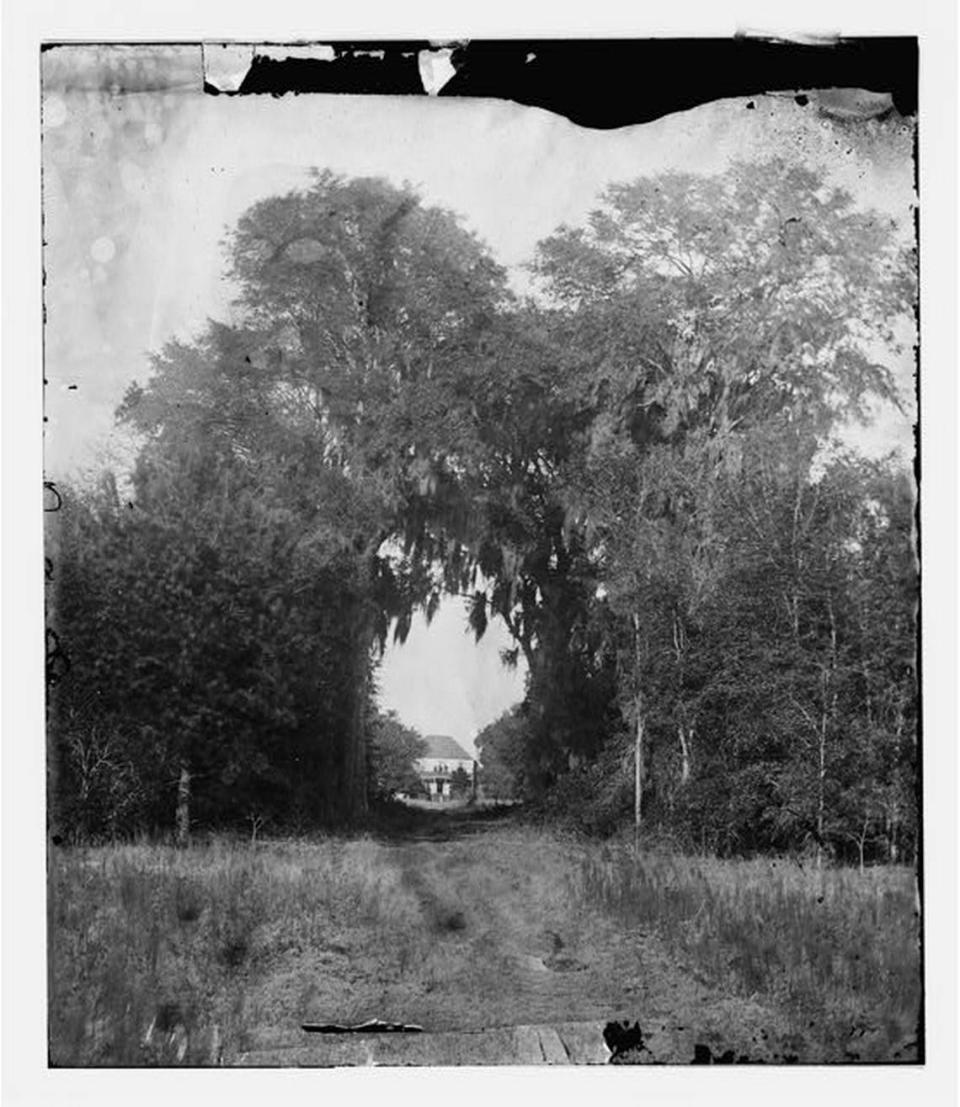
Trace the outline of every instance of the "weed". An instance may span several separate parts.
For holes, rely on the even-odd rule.
[[[405,966],[410,969],[422,961],[423,929],[419,906],[401,886],[399,874],[384,863],[382,848],[369,839],[307,843],[302,841],[246,843],[213,837],[186,850],[143,844],[59,850],[51,854],[49,897],[50,1062],[55,1065],[151,1065],[227,1063],[243,1046],[251,1013],[243,995],[258,981],[267,978],[288,959],[335,957],[343,965],[356,939],[376,947],[386,933],[397,948],[406,941]]]
[[[705,861],[636,857],[629,849],[607,846],[587,854],[579,872],[578,895],[600,905],[620,921],[655,933],[717,986],[770,1001],[788,1012],[796,1029],[833,1045],[847,1038],[859,1019],[882,1027],[890,1053],[913,1032],[920,1001],[920,979],[911,872],[899,869],[805,871],[769,861]]]
[[[195,881],[189,880],[183,877],[178,877],[175,886],[175,910],[177,919],[181,922],[190,923],[198,920],[202,912],[202,897],[201,892]]]
[[[436,913],[435,920],[435,924],[438,930],[442,932],[454,932],[464,930],[467,925],[466,918],[463,912],[459,910],[441,906]]]
[[[644,933],[663,941],[673,958],[725,996],[741,994],[788,1014],[800,1055],[813,1032],[858,1060],[909,1055],[921,996],[911,874],[899,869],[806,871],[770,861],[723,862],[662,854],[639,858],[615,845],[601,846],[529,828],[499,829],[458,842],[455,850],[388,846],[368,838],[244,842],[213,837],[186,850],[145,844],[59,849],[50,856],[49,921],[50,1062],[55,1065],[229,1065],[269,1028],[298,1027],[305,1016],[342,1021],[380,1016],[458,1027],[547,1018],[582,1018],[588,985],[597,1009],[611,1014],[625,995],[613,955]],[[561,990],[536,995],[522,965],[539,960],[558,969],[536,977],[537,987],[553,984]],[[559,950],[583,973],[560,974]]]

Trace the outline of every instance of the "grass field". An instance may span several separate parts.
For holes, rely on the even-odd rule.
[[[719,1055],[727,1042],[752,1059],[815,1061],[916,1060],[920,987],[913,875],[905,869],[809,871],[785,860],[726,862],[640,854],[517,826],[492,824],[469,834],[244,843],[213,840],[184,850],[146,844],[53,850],[49,867],[50,1058],[52,1065],[228,1065],[246,1051],[295,1033],[303,1020],[354,1021],[375,1017],[449,1030],[556,1021],[627,1018],[645,1025],[690,1029]]]

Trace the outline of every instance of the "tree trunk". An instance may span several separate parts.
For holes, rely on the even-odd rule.
[[[865,697],[865,709],[868,728],[872,734],[874,724],[870,679],[870,674],[867,662],[863,661],[861,668],[864,681]]]
[[[179,846],[185,846],[189,843],[190,829],[191,774],[189,763],[185,760],[181,760],[180,767],[177,794],[176,817],[176,841]]]
[[[859,866],[860,876],[864,875],[865,868],[864,857],[866,839],[869,827],[869,815],[865,815],[864,822],[857,842],[859,851]]]
[[[825,818],[826,739],[827,734],[828,716],[825,707],[821,717],[821,724],[819,740],[819,756],[816,828],[817,843],[816,860],[817,867],[821,868],[824,838],[823,837]]]
[[[817,807],[817,867],[821,866],[824,846],[826,758],[828,733],[831,717],[836,715],[837,695],[836,679],[837,657],[837,636],[835,616],[832,599],[828,599],[828,609],[830,621],[830,636],[831,648],[829,666],[822,670],[822,708],[818,755],[819,753]]]
[[[792,592],[784,592],[783,596],[785,603],[791,627],[795,647],[799,652],[800,646],[799,623],[799,597],[795,588]]]
[[[690,777],[691,767],[690,747],[692,743],[693,731],[692,725],[687,731],[685,725],[686,713],[684,705],[684,692],[685,682],[684,663],[686,644],[686,636],[682,620],[677,609],[674,608],[672,619],[673,643],[678,675],[678,701],[679,715],[677,727],[681,758],[681,768],[680,785],[685,785]]]
[[[636,717],[635,726],[634,777],[634,840],[635,852],[638,848],[640,827],[642,819],[643,749],[644,731],[645,727],[643,695],[642,691],[637,691],[635,702]],[[639,683],[642,677],[641,662],[642,658],[640,620],[639,614],[634,614],[633,619],[635,638],[635,660],[636,678]]]
[[[366,814],[368,809],[367,799],[366,714],[372,634],[364,604],[362,600],[357,615],[357,624],[354,629],[353,656],[351,669],[353,674],[353,702],[351,706],[349,729],[345,739],[345,748],[343,752],[343,790],[339,805],[346,821],[351,821]]]
[[[888,849],[890,863],[895,864],[899,858],[899,852],[897,839],[900,822],[900,812],[899,795],[901,743],[904,725],[904,712],[902,699],[900,698],[897,709],[897,720],[894,733],[893,763],[894,769],[894,789],[889,812],[889,826]]]
[[[357,572],[355,583],[353,623],[350,642],[352,687],[353,700],[350,706],[348,729],[341,763],[343,770],[339,796],[334,797],[334,805],[346,822],[365,816],[368,810],[367,704],[371,672],[371,651],[374,643],[376,610],[371,599],[374,573],[378,551],[388,536],[388,531],[382,531],[357,551]]]
[[[693,726],[687,732],[682,721],[678,723],[678,734],[681,756],[681,769],[680,780],[681,786],[686,785],[691,774],[691,751],[693,735]]]
[[[635,849],[638,845],[642,816],[642,791],[643,775],[642,771],[643,759],[644,719],[643,693],[638,693],[636,699],[636,720],[634,766],[634,813]]]

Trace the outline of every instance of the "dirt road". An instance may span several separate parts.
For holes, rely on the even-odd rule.
[[[389,885],[401,888],[408,911],[380,941],[344,934],[295,966],[296,986],[283,991],[283,973],[272,980],[272,1023],[254,1033],[233,1061],[255,1065],[603,1063],[615,1060],[684,1064],[713,1057],[780,1060],[791,1050],[776,1014],[745,998],[720,995],[669,956],[656,936],[619,929],[597,906],[583,901],[575,882],[577,845],[546,838],[532,849],[529,836],[502,826],[479,828],[451,823],[448,829],[378,843],[378,859]],[[300,1023],[361,1022],[371,1018],[422,1027],[422,1033],[306,1035]]]

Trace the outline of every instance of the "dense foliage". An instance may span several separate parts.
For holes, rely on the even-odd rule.
[[[182,767],[189,766],[196,821],[203,825],[243,824],[249,817],[305,824],[344,817],[338,798],[344,768],[334,736],[346,726],[349,703],[335,689],[350,677],[344,577],[333,568],[304,563],[289,524],[256,493],[236,486],[216,504],[202,497],[184,467],[164,488],[139,486],[138,498],[122,504],[109,486],[95,496],[67,496],[60,528],[56,616],[67,643],[71,667],[55,696],[61,818],[74,833],[109,833],[170,825]],[[197,481],[217,471],[200,467],[192,471]]]
[[[376,180],[346,181],[319,173],[308,190],[258,203],[241,219],[229,242],[231,275],[241,290],[233,326],[212,323],[193,344],[171,343],[155,357],[152,378],[130,388],[117,415],[145,438],[133,478],[132,520],[115,521],[98,509],[89,514],[97,541],[63,546],[56,616],[61,639],[74,665],[58,692],[57,712],[64,720],[82,704],[114,702],[107,716],[130,731],[137,751],[158,732],[165,755],[164,780],[179,786],[179,826],[187,827],[192,791],[196,815],[227,819],[241,794],[225,765],[247,765],[253,791],[278,816],[290,817],[289,791],[310,793],[309,819],[340,822],[363,815],[368,802],[372,676],[391,621],[402,640],[415,604],[439,602],[429,560],[404,557],[394,539],[414,538],[443,507],[456,445],[469,437],[461,406],[447,404],[460,365],[476,351],[485,323],[503,297],[503,273],[449,213],[423,207],[416,196]],[[114,597],[115,646],[88,641],[99,589]],[[81,831],[93,817],[69,818],[76,795],[66,758],[56,759],[63,802],[60,815]],[[287,738],[275,732],[275,715],[303,738],[310,758],[291,762]],[[99,582],[72,581],[77,561],[91,560]],[[214,800],[204,782],[226,772],[228,791]],[[140,606],[127,606],[124,580],[138,578]],[[150,678],[149,697],[128,672],[133,664]],[[119,527],[120,536],[102,558],[96,550]],[[249,706],[266,699],[265,716]],[[102,725],[98,706],[89,725]]]
[[[528,667],[526,701],[479,735],[484,788],[605,833],[634,817],[691,847],[727,852],[796,848],[866,859],[910,857],[916,847],[915,569],[912,479],[892,461],[867,463],[836,446],[839,424],[896,395],[888,365],[913,302],[913,260],[893,227],[814,172],[774,160],[707,177],[671,174],[609,188],[585,228],[561,228],[541,244],[532,265],[537,296],[521,301],[507,291],[504,273],[455,218],[384,182],[317,174],[310,189],[254,204],[229,238],[230,274],[240,290],[234,321],[161,351],[148,382],[131,388],[118,414],[144,436],[127,503],[112,486],[70,501],[57,537],[56,626],[74,665],[57,690],[54,718],[57,818],[79,834],[171,823],[175,805],[212,824],[248,816],[338,822],[363,814],[369,797],[410,786],[416,735],[371,708],[378,644],[405,635],[418,605],[432,615],[445,591],[468,595],[475,634],[501,618],[516,642],[504,662]]]
[[[416,760],[426,755],[427,743],[418,732],[402,723],[393,711],[385,713],[378,713],[371,726],[369,756],[372,794],[380,798],[390,798],[400,793],[410,796],[418,796],[425,791],[415,764]]]
[[[474,741],[480,761],[479,783],[484,797],[493,800],[512,800],[520,798],[524,793],[527,733],[522,706],[516,706],[480,731]]]

